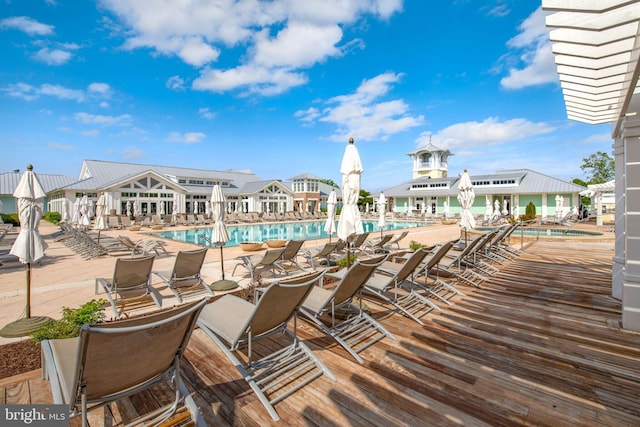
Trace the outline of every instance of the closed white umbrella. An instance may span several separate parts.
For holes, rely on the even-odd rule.
[[[466,243],[466,236],[467,232],[475,227],[475,220],[471,211],[472,206],[475,198],[475,194],[471,182],[469,175],[466,168],[461,176],[458,186],[459,192],[457,198],[462,208],[460,224],[459,222],[460,227],[464,229],[465,233],[465,245]]]
[[[385,211],[386,209],[386,197],[385,197],[383,192],[381,192],[377,202],[378,208],[378,212],[379,216],[378,221],[378,226],[380,230],[381,237],[382,239],[382,233],[386,225]]]
[[[212,190],[211,203],[211,211],[213,223],[211,238],[211,242],[220,247],[221,270],[223,279],[210,285],[213,290],[223,290],[232,289],[238,286],[236,282],[228,280],[225,280],[223,254],[223,247],[230,239],[228,231],[224,222],[225,212],[225,199],[222,191],[220,185],[214,185]]]
[[[556,209],[555,207],[556,214],[557,219],[561,219],[563,215],[563,210],[564,198],[560,195],[556,195],[555,202],[556,200]]]
[[[43,199],[46,195],[33,169],[33,165],[28,165],[13,195],[17,199],[16,204],[20,222],[20,231],[9,253],[15,255],[21,263],[26,264],[26,297],[25,318],[13,322],[0,331],[1,336],[24,336],[36,330],[45,323],[52,320],[46,317],[31,317],[30,302],[31,265],[42,258],[45,250],[48,246],[44,241],[39,233],[39,223],[43,213]]]
[[[357,205],[360,189],[360,182],[363,169],[358,151],[352,137],[345,149],[342,161],[340,171],[342,175],[342,193],[343,207],[338,221],[337,232],[338,237],[348,243],[351,235],[363,233],[363,229],[361,217]],[[347,268],[350,263],[350,253],[349,248],[350,244],[347,244]]]
[[[81,225],[80,224],[80,215],[81,217],[80,210],[80,198],[76,198],[76,199],[73,204],[72,209],[72,216],[71,223],[76,225],[77,226]]]
[[[101,194],[98,199],[96,203],[96,218],[94,224],[94,229],[98,231],[98,235],[97,240],[98,244],[100,240],[100,234],[101,230],[109,229],[105,220],[106,208],[107,210],[106,198],[104,194]]]
[[[337,199],[336,191],[332,189],[328,197],[327,202],[327,218],[324,226],[324,230],[329,236],[329,242],[331,242],[331,237],[336,231],[335,218]]]
[[[486,221],[490,220],[493,215],[493,210],[492,206],[491,197],[490,195],[486,195],[486,206],[485,215],[484,217]]]
[[[139,205],[138,200],[134,200],[133,202],[132,200],[132,212],[134,217],[138,217],[140,212],[139,211]]]
[[[88,198],[86,194],[84,194],[80,201],[80,224],[84,229],[88,228],[90,224],[89,209],[89,202]]]
[[[132,213],[132,203],[130,199],[126,204],[126,216],[131,217]]]
[[[61,221],[65,223],[66,223],[70,221],[69,208],[69,202],[66,198],[62,200],[62,204]]]
[[[162,217],[164,217],[166,213],[165,207],[165,203],[167,202],[161,201],[159,203],[159,215]]]

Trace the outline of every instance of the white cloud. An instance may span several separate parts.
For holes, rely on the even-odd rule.
[[[26,33],[31,36],[39,36],[52,35],[54,32],[54,26],[41,23],[26,16],[21,16],[15,17],[6,18],[0,21],[0,29],[15,29]]]
[[[50,49],[45,47],[36,52],[33,56],[34,59],[40,62],[50,65],[62,65],[66,63],[71,59],[72,55],[70,52],[64,50],[56,49]]]
[[[189,132],[182,134],[178,132],[171,132],[168,136],[166,140],[168,142],[188,143],[186,144],[194,143],[198,143],[207,136],[203,132]]]
[[[513,50],[502,59],[516,64],[509,66],[508,75],[501,80],[501,87],[508,89],[520,89],[526,87],[558,82],[558,78],[545,21],[546,12],[538,7],[519,27],[519,34],[508,41],[507,45]]]
[[[165,84],[167,88],[168,88],[175,91],[184,91],[185,89],[184,81],[181,77],[177,76],[173,76],[169,78]]]
[[[240,87],[246,88],[248,93],[258,93],[264,95],[274,95],[282,93],[292,87],[299,86],[307,82],[307,77],[303,74],[291,72],[289,69],[272,69],[256,66],[242,66],[236,68],[225,70],[206,69],[202,71],[200,77],[195,80],[192,85],[193,89],[198,90],[207,90],[215,92],[222,92],[234,89]]]
[[[539,135],[551,133],[556,130],[553,126],[543,122],[535,123],[522,118],[500,121],[494,117],[490,117],[481,122],[474,121],[455,124],[439,131],[433,135],[429,132],[423,132],[416,141],[419,147],[431,142],[439,148],[452,150],[458,148],[469,150],[475,147],[485,147],[515,141],[525,140]],[[457,151],[455,155],[461,155]]]
[[[122,157],[126,159],[141,158],[145,156],[145,152],[143,150],[133,147],[128,147],[122,151]]]
[[[200,108],[198,112],[199,115],[204,118],[208,120],[215,118],[216,114],[217,113],[213,112],[208,108]]]
[[[299,111],[294,114],[302,121],[312,123],[317,121],[335,124],[338,129],[328,138],[337,141],[343,141],[351,135],[358,140],[387,140],[389,136],[419,125],[423,123],[424,119],[422,115],[414,116],[410,114],[408,105],[402,100],[381,100],[400,79],[402,75],[389,72],[364,81],[353,94],[337,96],[325,102],[331,106],[320,111],[314,108]]]
[[[87,90],[90,93],[96,94],[102,96],[108,99],[111,95],[112,90],[109,84],[105,83],[104,83],[95,82],[88,85]]]
[[[71,150],[75,148],[72,145],[56,143],[49,143],[48,146],[53,149],[58,150]]]
[[[63,86],[55,84],[42,84],[39,90],[38,89],[39,94],[44,95],[53,96],[63,100],[74,100],[78,102],[81,102],[85,100],[85,96],[84,91],[67,88]]]
[[[90,130],[82,131],[82,135],[90,137],[97,137],[100,135],[100,131],[97,129],[94,129]]]
[[[239,90],[244,93],[257,93],[263,95],[275,95],[307,82],[308,77],[300,72],[300,68],[309,68],[330,58],[344,54],[343,50],[352,46],[353,41],[343,40],[342,26],[352,24],[367,15],[386,20],[402,9],[403,0],[327,0],[320,2],[281,0],[264,1],[248,0],[222,0],[215,2],[184,2],[180,0],[163,0],[162,5],[152,2],[133,2],[125,0],[101,0],[101,6],[110,11],[121,21],[122,29],[106,23],[125,38],[124,49],[150,48],[157,54],[176,56],[186,63],[201,69],[200,76],[193,83],[193,89],[220,92]],[[212,64],[229,49],[236,49],[232,56],[240,59],[226,68],[213,68]],[[166,83],[172,90],[182,90],[184,81],[174,80]]]
[[[117,116],[103,115],[97,115],[91,114],[84,112],[79,112],[74,114],[74,118],[78,121],[84,124],[94,124],[106,126],[111,126],[122,125],[127,126],[131,125],[132,119],[130,115],[126,114]]]

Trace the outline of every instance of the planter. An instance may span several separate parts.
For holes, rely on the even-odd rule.
[[[141,230],[141,226],[130,226],[129,228],[128,226],[128,231],[139,231]]]
[[[285,246],[287,242],[287,240],[268,240],[265,242],[269,248],[281,248]]]
[[[444,225],[452,225],[457,224],[457,221],[455,220],[443,220],[440,222]]]
[[[243,243],[239,243],[240,248],[245,251],[257,251],[262,249],[263,243],[261,242],[241,242]]]

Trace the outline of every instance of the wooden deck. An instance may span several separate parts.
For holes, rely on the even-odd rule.
[[[397,342],[386,339],[361,353],[366,364],[360,365],[345,351],[306,322],[299,322],[299,334],[339,379],[335,382],[322,377],[276,405],[282,425],[492,425],[588,425],[607,426],[640,425],[640,334],[620,329],[620,303],[610,297],[611,279],[612,243],[540,242],[532,244],[519,258],[502,266],[500,272],[482,289],[460,288],[466,295],[453,297],[449,306],[440,304],[444,311],[427,315],[424,327],[381,306],[370,304],[376,316],[398,338]],[[233,367],[201,330],[195,330],[186,353],[185,378],[210,425],[275,425],[266,411]],[[6,403],[46,403],[51,401],[47,382],[39,379],[39,371],[0,381]],[[110,407],[115,421],[101,410],[92,416],[92,425],[111,424],[152,407],[168,393],[158,389]]]

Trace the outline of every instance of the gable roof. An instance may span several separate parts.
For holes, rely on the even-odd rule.
[[[75,181],[73,178],[67,176],[55,174],[41,174],[36,172],[36,174],[46,194],[47,193],[55,189],[63,187]],[[10,172],[0,173],[0,195],[5,195],[12,196],[23,174],[21,171],[12,171]]]

